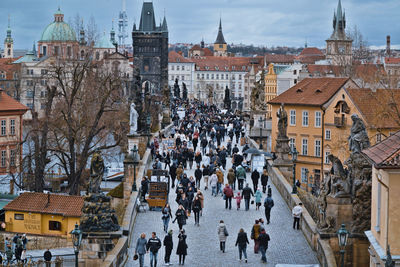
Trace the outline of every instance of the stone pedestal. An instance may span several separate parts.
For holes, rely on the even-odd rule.
[[[91,267],[100,266],[103,261],[106,257],[108,252],[112,250],[120,237],[122,236],[122,231],[116,232],[93,232],[83,233],[83,236],[81,244],[81,248],[79,254],[79,262],[80,262],[79,266]]]
[[[273,165],[277,167],[284,167],[291,166],[292,162],[289,158],[290,149],[289,144],[289,138],[287,137],[280,137],[278,136],[276,143],[275,152],[276,158],[274,161]]]
[[[128,139],[128,149],[127,153],[130,154],[132,151],[135,145],[136,145],[137,149],[139,147],[140,139],[140,135],[136,134],[129,134],[131,135],[127,135]]]
[[[163,115],[161,123],[161,128],[163,129],[169,125],[170,123],[171,125],[171,121],[170,110],[167,108],[166,107],[163,111]]]
[[[335,222],[334,227],[330,232],[336,233],[342,224],[351,225],[352,219],[352,204],[351,199],[350,197],[342,198],[335,198],[331,196],[327,196],[326,198],[327,202],[326,214],[326,218],[330,217],[335,218]]]

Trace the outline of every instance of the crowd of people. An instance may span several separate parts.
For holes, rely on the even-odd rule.
[[[225,201],[225,209],[232,209],[232,199],[236,200],[236,209],[240,211],[242,199],[245,203],[245,211],[249,210],[255,200],[256,211],[264,205],[267,224],[271,222],[270,217],[274,202],[272,198],[272,190],[268,183],[268,174],[266,166],[259,172],[256,168],[251,172],[252,188],[246,181],[246,173],[250,171],[250,163],[247,159],[246,128],[243,118],[239,115],[229,113],[223,114],[214,106],[203,105],[198,102],[185,102],[185,116],[179,119],[175,115],[174,126],[170,131],[170,137],[162,136],[162,138],[174,139],[174,148],[168,148],[156,139],[151,144],[152,157],[154,161],[153,168],[168,170],[171,181],[171,187],[176,195],[174,199],[178,207],[174,213],[168,203],[161,210],[161,217],[165,236],[162,243],[154,231],[151,238],[147,240],[145,233],[142,233],[136,244],[135,257],[139,259],[140,266],[143,266],[145,253],[150,252],[150,267],[157,266],[157,253],[161,247],[165,245],[165,265],[171,265],[170,259],[173,249],[173,231],[168,229],[170,221],[178,224],[179,229],[176,253],[179,257],[179,265],[184,265],[188,250],[187,235],[184,228],[188,220],[193,214],[195,226],[200,226],[200,219],[204,214],[204,195],[202,190],[211,190],[211,197],[222,197]],[[264,225],[264,220],[260,217],[252,227],[250,239],[254,240],[254,253],[261,253],[261,261],[267,263],[266,252],[270,238]],[[245,231],[242,227],[237,235],[236,243],[239,253],[239,260],[242,261],[242,255],[247,263],[247,254],[246,250],[249,240]],[[220,220],[220,225],[216,225],[221,251],[225,252],[225,243],[229,233],[224,221]],[[148,192],[149,179],[144,177],[141,185],[142,197]],[[194,169],[194,176],[188,176],[186,171]],[[233,164],[227,171],[228,159]],[[296,213],[295,219],[301,215],[299,208]],[[264,200],[262,194],[267,194]],[[243,147],[242,152],[238,147]]]

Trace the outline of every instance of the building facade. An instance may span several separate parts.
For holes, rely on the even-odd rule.
[[[166,86],[168,86],[168,31],[167,22],[165,16],[161,26],[156,25],[153,2],[144,2],[142,9],[140,23],[138,29],[134,23],[132,34],[134,62],[136,66],[140,69],[140,74],[143,82],[149,81],[152,87],[153,92],[161,92],[160,90]]]

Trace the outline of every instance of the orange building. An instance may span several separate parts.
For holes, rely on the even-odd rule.
[[[0,90],[0,175],[4,175],[21,171],[19,167],[22,160],[22,145],[21,145],[23,129],[23,123],[22,116],[28,109],[28,108],[12,98],[1,89]]]

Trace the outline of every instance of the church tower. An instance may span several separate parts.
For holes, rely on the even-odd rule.
[[[138,27],[138,29],[134,23],[132,34],[134,60],[135,64],[140,70],[142,82],[149,81],[158,93],[160,93],[162,89],[168,86],[168,30],[167,21],[165,15],[162,23],[160,26],[156,26],[153,2],[143,2],[140,22]]]
[[[7,34],[4,43],[4,48],[3,57],[6,58],[13,58],[13,40],[11,34],[10,19],[10,15],[8,18],[8,25]]]
[[[333,21],[333,28],[334,30],[330,38],[326,40],[327,45],[326,56],[327,59],[331,60],[333,65],[350,65],[352,62],[352,44],[353,40],[350,37],[346,36],[345,27],[346,29],[346,22],[345,13],[342,9],[341,0],[339,0],[336,12],[334,12]]]
[[[222,30],[222,23],[221,19],[220,19],[218,35],[217,34],[217,38],[214,44],[214,56],[227,56],[227,44],[225,41],[224,36]]]

